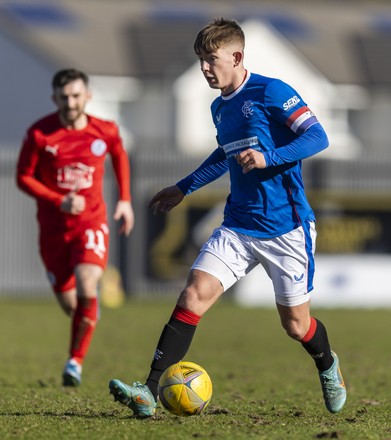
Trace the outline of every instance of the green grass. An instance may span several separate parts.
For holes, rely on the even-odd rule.
[[[149,440],[174,439],[265,439],[270,440],[331,438],[360,440],[391,439],[391,392],[390,310],[318,310],[312,313],[326,324],[333,347],[339,354],[348,390],[348,401],[341,414],[331,415],[324,407],[319,383],[313,362],[299,344],[289,339],[280,326],[276,311],[272,309],[245,309],[223,301],[209,311],[201,321],[192,346],[186,358],[205,367],[212,378],[214,391],[211,403],[202,415],[186,418],[172,416],[159,406],[156,417],[146,420],[133,419],[128,409],[114,402],[108,392],[108,382],[112,377],[127,381],[145,379],[160,331],[172,311],[173,302],[129,302],[120,309],[104,309],[89,355],[84,366],[83,385],[78,389],[63,389],[60,384],[61,373],[66,357],[70,322],[53,301],[0,301],[0,439],[144,439]]]

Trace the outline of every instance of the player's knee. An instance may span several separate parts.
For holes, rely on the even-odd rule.
[[[192,286],[191,284],[186,286],[184,290],[181,292],[178,303],[182,304],[184,306],[187,304],[191,304],[197,302],[202,302],[202,296],[198,289],[193,285]]]
[[[300,321],[293,320],[289,320],[291,321],[283,322],[282,324],[288,336],[293,339],[299,341],[305,336],[306,332],[306,330],[303,325],[301,325]]]
[[[198,315],[202,316],[209,307],[208,301],[204,294],[192,285],[188,285],[182,292],[178,300],[177,305]]]
[[[62,308],[66,315],[72,317],[75,313],[76,309],[76,305],[68,304],[62,304]]]

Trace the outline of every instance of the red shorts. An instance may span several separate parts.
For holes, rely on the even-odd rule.
[[[62,292],[67,291],[76,287],[76,282],[74,270],[77,265],[82,263],[95,264],[105,269],[108,260],[109,238],[109,231],[108,226],[104,223],[98,223],[95,225],[89,225],[85,228],[79,227],[75,230],[57,232],[53,234],[42,230],[40,234],[40,254],[46,269],[48,278],[55,292]]]

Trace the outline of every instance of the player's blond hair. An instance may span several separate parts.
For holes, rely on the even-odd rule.
[[[243,51],[245,43],[245,38],[243,30],[236,21],[222,18],[216,18],[214,21],[205,26],[197,35],[194,44],[194,50],[197,55],[202,51],[209,53],[215,52],[217,50],[221,47],[234,43],[240,45]]]

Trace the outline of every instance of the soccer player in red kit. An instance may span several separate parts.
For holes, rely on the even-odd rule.
[[[107,225],[106,206],[103,197],[103,180],[106,154],[110,155],[119,190],[119,197],[114,214],[114,220],[123,220],[119,232],[129,235],[134,225],[134,215],[131,203],[129,161],[123,146],[117,125],[113,122],[96,118],[84,112],[86,105],[91,98],[88,76],[83,72],[73,69],[64,69],[55,74],[52,81],[52,98],[57,108],[56,112],[48,115],[33,124],[28,130],[24,139],[17,165],[17,184],[20,189],[36,199],[40,253],[50,282],[61,307],[72,319],[70,351],[62,376],[64,386],[78,386],[81,382],[82,365],[90,344],[98,318],[98,306],[97,293],[99,282],[108,260],[109,230]]]

